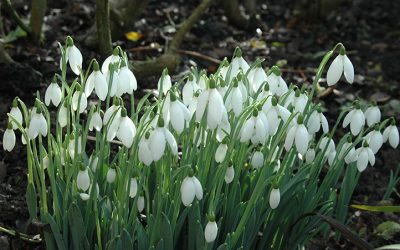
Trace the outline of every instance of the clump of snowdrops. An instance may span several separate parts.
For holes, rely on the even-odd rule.
[[[313,96],[328,62],[335,56],[327,72],[327,85],[334,85],[343,78],[349,83],[353,82],[354,70],[343,45],[339,43],[323,57],[312,85],[297,86],[286,83],[279,68],[275,65],[265,72],[260,59],[249,65],[238,47],[231,61],[225,59],[213,75],[194,69],[174,84],[165,69],[158,82],[158,94],[147,94],[135,103],[136,78],[129,68],[126,54],[119,47],[100,65],[94,58],[84,71],[82,55],[69,36],[64,45],[60,44],[61,56],[61,74],[56,74],[46,90],[44,100],[38,93],[33,107],[29,108],[18,97],[13,101],[8,125],[3,138],[3,149],[10,151],[14,148],[17,130],[27,148],[28,185],[26,194],[30,217],[45,222],[44,237],[48,249],[176,249],[228,249],[245,248],[270,249],[293,248],[304,245],[311,237],[328,229],[317,217],[311,216],[297,220],[307,213],[316,212],[345,221],[349,201],[361,172],[375,163],[375,155],[386,140],[395,148],[399,145],[399,135],[393,117],[382,121],[380,111],[376,104],[365,107],[358,102],[342,111],[334,124],[329,125],[321,105],[313,102]],[[339,125],[351,130],[341,138],[333,137]],[[66,80],[68,66],[77,77],[71,83]]]

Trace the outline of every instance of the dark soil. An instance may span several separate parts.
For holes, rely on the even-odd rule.
[[[315,70],[323,56],[320,52],[326,52],[338,42],[343,42],[356,69],[356,79],[353,85],[341,83],[334,89],[321,89],[319,100],[325,104],[328,117],[337,117],[340,107],[356,99],[371,100],[377,101],[383,111],[384,117],[395,116],[400,123],[400,1],[359,0],[347,1],[322,18],[314,17],[308,12],[297,16],[296,5],[292,0],[272,0],[258,5],[259,23],[246,31],[229,24],[221,7],[215,3],[186,37],[181,49],[195,51],[217,59],[231,56],[235,46],[241,46],[246,59],[252,61],[256,58],[261,57],[266,59],[264,66],[280,64],[286,80],[295,84],[312,82]],[[7,120],[6,116],[13,98],[17,95],[32,105],[34,93],[38,90],[43,96],[45,88],[58,69],[59,55],[57,41],[64,42],[66,35],[72,35],[84,56],[86,66],[93,57],[101,58],[93,47],[83,45],[94,19],[94,1],[50,1],[45,23],[45,41],[39,46],[33,45],[29,38],[21,38],[7,45],[7,50],[20,67],[0,65],[0,128],[5,129]],[[143,60],[149,57],[161,55],[165,42],[173,36],[169,29],[174,26],[167,18],[167,11],[174,23],[178,24],[189,15],[199,1],[152,1],[134,27],[127,28],[126,32],[135,31],[143,34],[143,38],[136,42],[129,41],[122,36],[114,39],[118,45],[129,51],[129,58],[133,60]],[[26,176],[26,153],[20,142],[10,154],[0,150],[0,226],[33,233],[26,228],[28,214],[25,202]],[[385,146],[378,155],[376,165],[367,169],[362,175],[354,195],[352,203],[374,205],[380,202],[387,186],[390,172],[399,166],[400,156],[398,151]],[[400,222],[400,215],[360,212],[349,209],[349,228],[360,235],[375,247],[399,241],[400,237],[387,241],[374,234],[374,230],[379,223],[389,220]],[[208,60],[182,55],[182,61],[177,72],[181,73],[196,65],[200,68],[206,68],[211,74],[218,66]],[[344,240],[337,242],[331,236],[328,242],[318,237],[309,244],[309,249],[351,249],[355,247]],[[0,236],[0,249],[8,244],[18,248],[27,248],[17,239]],[[138,80],[140,90],[156,87],[158,76]],[[4,27],[7,33],[15,28],[15,23],[3,12]],[[15,3],[17,9],[23,17],[28,14],[29,6],[24,7],[24,3]],[[394,192],[391,197],[391,203],[400,204],[399,192]],[[160,45],[160,50],[143,50],[139,49],[152,44]],[[258,27],[263,33],[256,33]]]

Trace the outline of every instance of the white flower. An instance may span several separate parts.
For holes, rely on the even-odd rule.
[[[223,114],[226,110],[224,105],[223,100],[220,94],[215,87],[215,81],[212,79],[210,79],[210,89],[204,90],[200,95],[198,99],[197,107],[196,112],[196,121],[200,122],[207,108],[207,124],[210,129],[213,130],[220,124],[222,120]]]
[[[383,139],[384,139],[382,134],[379,130],[379,128],[376,128],[376,129],[368,133],[364,138],[367,142],[369,144],[369,148],[371,149],[374,154],[376,154],[382,146],[383,144]]]
[[[343,145],[340,151],[339,155],[339,159],[343,159],[344,157],[345,162],[348,164],[357,160],[357,156],[355,153],[355,149],[352,145],[351,140],[350,140],[343,144]],[[345,154],[348,150],[348,152],[345,156]],[[350,136],[349,138],[351,138]]]
[[[67,105],[65,101],[64,103],[61,107],[58,114],[57,119],[58,122],[61,128],[65,127],[67,125],[68,121],[68,111],[66,105]]]
[[[108,126],[107,137],[107,141],[112,141],[115,137],[117,134],[119,128],[121,117],[121,108],[117,102],[110,107],[106,111],[103,118],[103,125],[104,125]]]
[[[299,92],[301,91],[297,89],[297,90],[291,92],[287,98],[287,99],[285,103],[286,108],[290,103],[294,109],[294,111],[299,112],[303,112],[306,105],[308,101],[308,98],[306,94]]]
[[[322,124],[322,129],[324,134],[328,133],[329,131],[329,126],[328,122],[326,118],[323,114],[320,109],[317,109],[312,112],[308,120],[307,124],[308,132],[311,134],[313,134],[319,131]]]
[[[45,155],[42,160],[43,164],[43,168],[46,169],[50,166],[50,162],[51,163],[49,158],[47,154],[46,153],[46,157]]]
[[[367,122],[367,124],[370,128],[371,127],[375,124],[380,122],[381,118],[381,114],[380,110],[378,106],[375,105],[368,108],[367,109],[364,114]]]
[[[231,183],[233,180],[234,179],[235,171],[233,167],[234,166],[229,166],[226,171],[224,179],[226,183],[227,184]]]
[[[14,147],[15,147],[16,137],[14,132],[12,128],[12,124],[10,123],[9,122],[8,127],[5,131],[3,137],[3,146],[4,150],[11,152]]]
[[[327,82],[328,86],[331,86],[337,83],[341,77],[342,73],[344,73],[345,78],[348,83],[353,83],[354,79],[354,68],[351,62],[347,56],[347,55],[343,53],[344,54],[341,53],[334,59],[329,68],[327,74]]]
[[[274,97],[270,98],[268,98],[262,108],[263,113],[266,115],[267,120],[269,128],[268,134],[270,135],[274,135],[276,133],[281,120],[285,123],[286,123],[291,113],[284,107],[278,104],[277,103],[277,99]]]
[[[28,130],[28,136],[30,139],[34,139],[40,134],[45,137],[47,136],[47,124],[46,120],[41,112],[39,112],[35,111],[37,112],[32,112],[32,114]]]
[[[272,68],[272,72],[268,75],[267,80],[271,93],[278,95],[276,96],[281,96],[287,92],[288,92],[288,88],[286,83],[282,77],[281,74],[281,72],[277,66],[273,66]]]
[[[218,147],[215,153],[215,161],[218,163],[222,163],[224,160],[225,159],[228,148],[228,145],[225,143],[221,143]]]
[[[57,83],[56,82],[52,82],[48,87],[45,93],[45,103],[48,107],[52,101],[53,105],[57,107],[60,103],[62,98],[62,94],[61,89]]]
[[[153,158],[149,145],[149,141],[148,136],[149,138],[150,134],[148,134],[141,138],[141,139],[138,146],[139,147],[138,151],[138,155],[139,161],[143,162],[146,166],[148,166],[153,162]],[[145,137],[147,136],[147,138]]]
[[[251,159],[251,166],[254,168],[259,168],[263,166],[264,162],[264,156],[262,152],[260,151],[255,151],[252,156]]]
[[[375,163],[375,156],[371,149],[364,143],[364,145],[356,150],[355,152],[357,160],[357,167],[359,171],[359,172],[363,172],[366,168],[368,164],[369,161],[372,167]]]
[[[296,149],[301,155],[303,155],[307,152],[309,140],[309,137],[308,132],[302,121],[303,120],[302,116],[299,116],[296,124],[289,129],[285,142],[285,148],[288,152],[290,150],[293,144],[294,143],[295,143]]]
[[[66,51],[67,60],[69,63],[71,69],[76,75],[80,75],[82,68],[82,62],[83,60],[82,55],[80,51],[73,43],[72,38],[68,37],[67,40],[68,45]]]
[[[205,239],[207,243],[214,242],[217,236],[218,230],[217,222],[216,224],[215,220],[210,220],[207,224],[204,231]]]
[[[89,175],[88,170],[86,167],[84,170],[79,170],[76,181],[78,189],[79,189],[85,192],[87,191],[90,185],[90,179]]]
[[[144,210],[145,204],[144,196],[139,196],[137,202],[137,206],[139,214],[140,213]]]
[[[390,145],[394,148],[398,148],[397,147],[399,144],[399,132],[396,126],[393,122],[390,126],[386,127],[383,134],[383,138],[384,142],[387,142],[389,140]]]
[[[92,115],[91,119],[89,123],[89,131],[93,131],[93,129],[94,129],[99,132],[101,130],[102,126],[102,120],[99,112],[94,112]]]
[[[78,138],[75,138],[74,134],[71,134],[69,139],[68,148],[68,152],[71,158],[71,159],[75,159],[74,158],[76,154],[74,153],[78,153],[78,154],[82,153],[82,139],[80,135]],[[75,152],[75,144],[77,144],[77,152]]]
[[[186,122],[190,121],[191,117],[190,111],[187,108],[182,102],[177,99],[174,93],[168,92],[165,100],[162,112],[165,123],[167,124],[170,122],[175,131],[179,134],[184,130]]]
[[[307,151],[305,156],[305,160],[307,164],[309,164],[313,162],[315,158],[315,149],[310,147]]]
[[[174,155],[178,155],[178,150],[176,141],[174,137],[170,131],[166,128],[164,127],[164,123],[162,119],[158,121],[158,125],[156,129],[152,131],[149,140],[149,147],[152,154],[153,158],[154,161],[158,161],[164,154],[165,149],[166,147],[167,142],[169,146],[171,150],[171,151]]]
[[[198,179],[194,176],[190,176],[186,177],[185,177],[183,181],[180,189],[182,202],[185,206],[189,206],[193,201],[195,197],[200,201],[203,197],[203,190],[201,184]]]
[[[343,128],[347,127],[350,123],[350,128],[351,132],[354,136],[359,134],[362,128],[365,124],[365,120],[364,113],[358,108],[351,110],[345,117],[343,123]]]
[[[278,206],[280,202],[280,192],[279,188],[273,188],[271,191],[269,199],[269,202],[271,209],[276,209]]]
[[[134,198],[137,194],[138,186],[137,179],[135,178],[131,178],[130,183],[129,196],[130,198]]]
[[[199,86],[197,84],[194,80],[192,73],[191,75],[189,75],[188,79],[182,90],[182,95],[183,103],[187,106],[189,106],[193,100],[195,93],[199,90]]]
[[[134,137],[136,134],[136,128],[132,120],[127,116],[127,112],[125,108],[123,108],[121,114],[121,116],[118,129],[116,135],[118,139],[122,142],[125,147],[130,148],[132,145]]]
[[[257,109],[254,109],[253,114],[244,124],[242,128],[241,133],[240,142],[247,142],[251,139],[252,143],[255,144],[259,143],[263,144],[265,141],[267,137],[268,129],[268,123],[264,123],[267,119],[263,120],[259,114]]]
[[[87,201],[90,197],[90,195],[86,193],[80,193],[80,195],[79,193],[80,197],[83,201]]]
[[[335,150],[333,151],[328,154],[328,162],[329,166],[333,166],[334,162],[334,161],[336,158],[336,152]]]
[[[198,85],[201,90],[205,90],[207,88],[207,84],[206,84],[208,80],[208,78],[205,72],[206,71],[202,71],[200,74],[200,77],[198,77]]]
[[[119,55],[119,51],[118,47],[116,47],[113,52],[113,54],[107,57],[104,61],[101,68],[102,73],[105,75],[107,74],[109,70],[110,64],[118,63],[120,59]]]
[[[262,69],[261,64],[259,64],[253,68],[249,73],[247,77],[251,85],[251,89],[255,94],[266,80],[267,82],[267,75],[263,68]]]
[[[91,171],[96,172],[98,166],[98,162],[99,158],[97,156],[91,155],[89,159],[89,167],[93,170]]]
[[[77,91],[73,94],[72,101],[72,108],[75,112],[78,108],[78,102],[79,104],[79,113],[83,113],[85,110],[87,106],[87,98],[84,92],[78,91]]]
[[[238,46],[235,50],[234,54],[235,56],[232,61],[231,64],[231,75],[230,79],[231,79],[236,76],[237,76],[241,69],[243,73],[246,73],[250,67],[249,66],[245,59],[242,56],[242,52]]]
[[[222,142],[222,141],[225,137],[231,133],[231,127],[228,116],[227,112],[223,112],[222,120],[217,129],[216,139],[220,142]]]
[[[330,139],[329,136],[324,136],[321,140],[319,145],[319,149],[323,151],[326,147],[325,156],[326,156],[333,152],[335,152],[335,144],[333,140],[334,139]]]
[[[110,88],[109,95],[112,97],[116,96],[120,97],[123,94],[120,88],[119,81],[118,71],[108,71],[105,75],[107,83],[108,88]]]
[[[132,94],[136,89],[137,91],[137,82],[136,78],[132,72],[128,67],[127,65],[120,67],[119,76],[119,83],[125,84],[124,85],[123,92],[125,93]],[[124,64],[124,63],[125,62],[121,63]]]
[[[109,168],[107,172],[106,178],[107,182],[111,184],[112,183],[115,181],[116,175],[116,170],[113,168]]]
[[[108,91],[108,86],[106,78],[103,74],[99,69],[99,66],[96,60],[93,65],[93,71],[89,76],[86,82],[85,89],[85,94],[88,98],[92,92],[94,88],[96,92],[96,94],[101,101],[107,100],[106,99]]]
[[[234,84],[232,89],[229,93],[226,99],[225,104],[227,111],[233,110],[234,113],[237,118],[241,113],[243,109],[243,105],[246,100],[243,97],[242,92],[238,86],[238,82],[237,79],[234,79]]]
[[[22,113],[20,110],[17,105],[18,105],[17,101],[14,101],[10,112],[10,114],[22,127],[23,122],[23,118]],[[12,127],[14,130],[18,128],[18,127],[15,121],[11,121],[13,127]]]
[[[159,93],[161,93],[165,94],[171,89],[172,85],[171,78],[168,74],[168,71],[166,67],[163,72],[161,77],[159,78],[158,85],[157,84]]]

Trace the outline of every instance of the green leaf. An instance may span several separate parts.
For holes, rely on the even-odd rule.
[[[393,245],[388,245],[377,248],[375,249],[378,250],[399,250],[400,248],[400,244],[391,244]]]
[[[162,215],[159,231],[160,229],[160,235],[163,240],[164,238],[164,245],[165,249],[173,249],[173,235],[170,222],[167,217],[163,212]]]
[[[386,240],[392,239],[396,234],[400,232],[400,224],[396,222],[392,221],[387,221],[378,225],[374,232],[376,234]]]
[[[37,216],[37,200],[35,186],[34,187],[33,183],[29,183],[27,187],[26,196],[26,200],[30,217],[30,219],[36,218]]]
[[[43,212],[43,221],[47,223],[49,223],[51,230],[52,235],[54,238],[57,245],[58,249],[62,250],[66,249],[66,246],[63,238],[60,232],[60,228],[59,227],[52,216],[48,213],[47,212]],[[46,242],[47,244],[47,239]]]
[[[83,219],[80,211],[76,203],[72,203],[69,209],[68,210],[68,219],[70,226],[70,228],[74,249],[89,249],[89,244],[86,237],[86,228],[85,228]]]
[[[351,205],[351,207],[356,209],[368,211],[373,212],[385,212],[400,213],[400,206],[379,206],[361,205]]]
[[[10,43],[18,39],[19,38],[28,36],[27,35],[27,33],[19,26],[17,26],[17,28],[15,30],[11,31],[7,34],[7,36],[2,39],[1,38],[1,42],[6,43]]]
[[[122,249],[133,249],[133,241],[131,236],[126,229],[123,229],[121,235],[121,245]]]

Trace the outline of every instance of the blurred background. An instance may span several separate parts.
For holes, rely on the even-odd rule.
[[[237,45],[242,49],[244,58],[250,62],[258,58],[266,58],[263,67],[267,69],[276,64],[282,69],[284,79],[291,84],[307,84],[311,82],[323,55],[337,43],[342,42],[346,47],[348,55],[355,67],[355,81],[351,86],[343,82],[331,88],[327,88],[323,78],[316,97],[324,106],[328,117],[337,117],[341,108],[355,100],[377,102],[385,117],[393,116],[400,122],[400,1],[360,0],[218,0],[190,0],[166,1],[144,0],[12,0],[0,0],[0,133],[4,131],[10,106],[14,97],[18,96],[28,104],[32,104],[37,91],[43,95],[54,74],[59,71],[60,56],[58,42],[63,44],[67,35],[73,36],[75,44],[82,52],[84,59],[83,66],[85,70],[91,59],[95,58],[100,61],[112,53],[113,48],[118,45],[127,51],[131,66],[138,80],[138,98],[148,89],[155,88],[162,69],[167,67],[174,81],[189,72],[190,67],[197,67],[213,74],[219,63],[224,57],[230,58]],[[28,213],[25,203],[26,175],[26,154],[19,143],[11,154],[0,150],[0,225],[28,232],[26,220]],[[398,169],[400,157],[396,151],[384,146],[375,166],[370,168],[362,175],[352,203],[362,203],[375,204],[383,198],[391,170]],[[350,210],[349,228],[374,245],[389,241],[396,242],[400,229],[387,236],[383,237],[377,226],[386,221],[400,221],[400,216],[392,214],[360,213]],[[348,249],[353,247],[345,241],[336,242],[333,238],[326,242],[315,238],[309,249]],[[0,249],[6,249],[10,246],[20,246],[18,240],[0,236]],[[400,195],[397,191],[394,199],[384,201],[390,204],[400,204]]]

